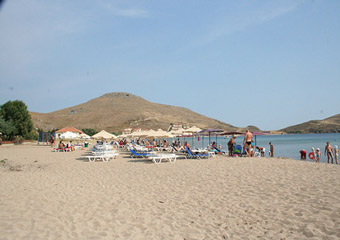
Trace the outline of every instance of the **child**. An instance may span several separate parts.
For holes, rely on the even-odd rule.
[[[336,144],[334,148],[334,152],[335,160],[336,164],[339,164],[338,159],[339,154],[339,150],[337,145]]]
[[[310,158],[315,162],[317,162],[317,158],[315,149],[313,146],[311,149],[312,152],[311,153],[313,154],[313,158]]]
[[[320,162],[321,154],[321,152],[319,148],[317,148],[316,151],[316,156],[315,154],[316,162]]]

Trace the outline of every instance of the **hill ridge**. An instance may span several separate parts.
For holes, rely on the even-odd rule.
[[[330,117],[326,118],[322,120],[312,120],[298,124],[284,128],[279,131],[282,131],[288,133],[340,133],[340,114],[337,114]]]
[[[125,92],[113,92],[106,93],[101,96],[80,104],[55,111],[48,113],[43,113],[31,112],[32,119],[35,127],[46,129],[58,129],[67,126],[72,126],[79,129],[90,128],[98,130],[104,129],[108,131],[115,132],[121,131],[125,128],[135,128],[156,129],[161,128],[166,130],[171,123],[195,126],[202,128],[220,128],[232,131],[241,129],[234,126],[212,118],[203,115],[184,107],[154,103],[133,94]]]

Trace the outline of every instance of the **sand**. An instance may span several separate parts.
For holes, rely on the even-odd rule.
[[[0,239],[165,239],[340,239],[340,165],[318,164],[287,159],[271,158],[228,158],[222,156],[205,160],[178,160],[174,163],[153,164],[149,161],[132,159],[122,153],[118,158],[107,162],[97,162],[91,163],[82,157],[84,150],[67,153],[59,152],[52,152],[50,147],[33,145],[0,146]]]

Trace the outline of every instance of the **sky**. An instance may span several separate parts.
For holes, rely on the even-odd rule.
[[[185,107],[199,113],[239,127],[254,125],[264,130],[276,130],[307,121],[327,118],[340,112],[340,0],[242,0],[238,1],[226,0],[135,0],[76,0],[72,1],[64,0],[6,0],[0,9],[0,105],[11,100],[23,100],[30,111],[47,113],[80,104],[110,92],[128,92],[142,97],[151,102]]]

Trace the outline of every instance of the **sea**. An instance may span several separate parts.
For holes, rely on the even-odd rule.
[[[335,144],[340,147],[340,133],[328,133],[326,134],[299,134],[277,135],[262,135],[254,136],[254,142],[256,140],[256,146],[264,147],[266,150],[265,154],[267,158],[269,155],[269,141],[274,145],[274,153],[275,157],[282,157],[295,159],[300,161],[300,155],[299,151],[303,149],[307,150],[307,160],[312,147],[316,148],[320,148],[322,154],[320,162],[327,162],[327,156],[324,155],[324,149],[328,140],[334,149]],[[209,137],[199,137],[201,138],[195,137],[179,138],[180,142],[187,141],[194,148],[206,148],[209,144]],[[214,141],[217,142],[217,146],[221,145],[223,150],[227,151],[227,144],[231,136],[225,137],[217,136],[210,136],[210,144]],[[242,145],[243,143],[244,136],[238,136],[236,139],[236,143]]]

